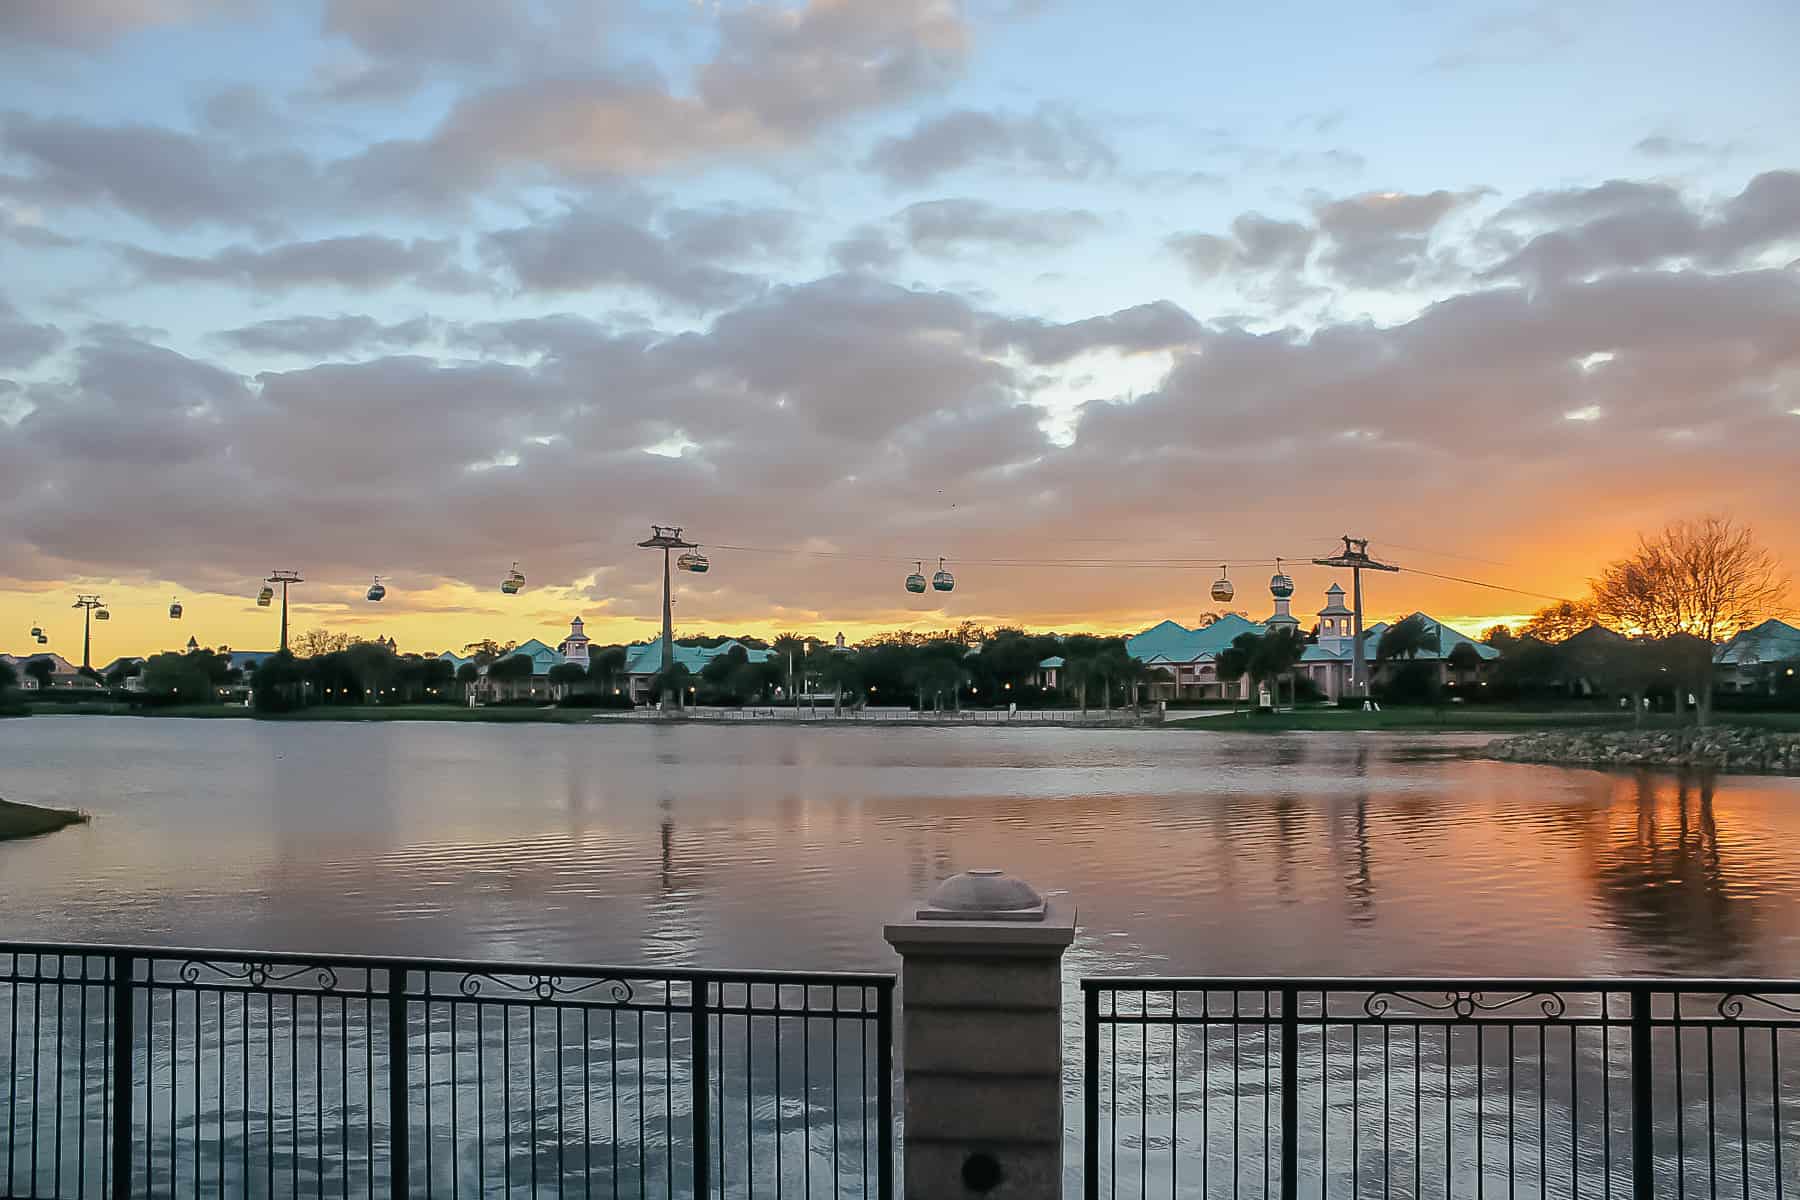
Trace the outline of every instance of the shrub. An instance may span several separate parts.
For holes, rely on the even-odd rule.
[[[636,706],[627,695],[615,695],[610,692],[605,693],[573,693],[556,702],[557,708],[581,709],[629,710]]]
[[[1384,704],[1431,704],[1438,700],[1440,691],[1437,665],[1432,662],[1408,660],[1396,664],[1374,690],[1375,697]]]

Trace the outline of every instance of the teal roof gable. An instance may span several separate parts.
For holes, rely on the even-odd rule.
[[[1202,629],[1189,629],[1172,620],[1166,620],[1125,641],[1127,653],[1141,661],[1189,662],[1215,655],[1244,633],[1261,634],[1265,627],[1235,614],[1228,614]]]
[[[732,640],[713,647],[674,645],[673,660],[696,674],[715,658],[729,653],[732,649],[740,647],[742,643]],[[662,639],[658,638],[648,643],[628,647],[625,673],[629,675],[653,675],[661,670]],[[770,651],[744,647],[749,663],[761,663],[769,661]]]
[[[1759,625],[1736,635],[1722,646],[1715,654],[1715,661],[1722,665],[1749,665],[1800,660],[1800,629],[1779,619],[1772,618]]]

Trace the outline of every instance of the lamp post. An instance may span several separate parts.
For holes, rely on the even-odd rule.
[[[280,638],[280,653],[287,654],[289,647],[289,626],[288,589],[290,584],[305,582],[297,571],[287,570],[274,570],[266,582],[272,585],[280,583],[282,600]]]
[[[82,668],[91,671],[91,629],[92,615],[95,610],[104,608],[104,603],[98,595],[90,594],[79,594],[72,607],[84,609],[84,639]]]
[[[659,673],[663,681],[659,706],[666,712],[671,706],[671,693],[667,676],[674,663],[672,636],[672,621],[670,551],[674,549],[692,549],[696,544],[683,540],[682,528],[653,525],[652,536],[636,544],[641,548],[660,548],[663,553],[662,645]]]
[[[1367,552],[1368,538],[1357,539],[1343,534],[1343,551],[1336,555],[1312,560],[1315,565],[1350,568],[1353,576],[1353,660],[1351,693],[1367,696],[1368,684],[1365,663],[1361,574],[1363,570],[1398,572],[1402,568],[1372,559]]]

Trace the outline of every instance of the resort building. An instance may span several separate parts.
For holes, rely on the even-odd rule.
[[[1781,691],[1790,691],[1800,685],[1800,629],[1780,619],[1771,619],[1737,635],[1719,647],[1714,656],[1716,683],[1721,689],[1738,692],[1762,692],[1771,695]]]
[[[1216,699],[1249,699],[1251,683],[1244,678],[1229,686],[1218,681],[1216,657],[1238,637],[1247,634],[1259,636],[1277,627],[1300,628],[1300,621],[1290,612],[1292,585],[1283,574],[1272,579],[1273,612],[1260,623],[1230,613],[1201,627],[1189,628],[1169,619],[1127,640],[1125,649],[1158,676],[1148,687],[1151,699]],[[1354,614],[1344,603],[1344,590],[1334,582],[1325,594],[1326,605],[1318,611],[1316,638],[1307,645],[1295,673],[1310,680],[1326,698],[1334,701],[1349,693],[1354,660]],[[1470,645],[1481,664],[1497,659],[1500,652],[1426,614],[1414,613],[1436,635],[1434,643],[1417,653],[1415,661],[1436,664],[1440,682],[1455,687],[1479,682],[1476,678],[1462,679],[1448,662],[1457,644]],[[1370,672],[1376,672],[1377,647],[1389,624],[1382,621],[1364,628],[1364,660]],[[1048,674],[1049,659],[1039,669]]]
[[[22,656],[0,654],[0,659],[13,667],[18,679],[17,686],[23,690],[38,690],[39,682],[36,676],[28,673],[28,669],[33,662],[47,661],[52,665],[49,685],[52,689],[75,688],[92,688],[100,686],[91,679],[80,674],[79,668],[55,652],[41,652]]]
[[[662,668],[662,641],[660,637],[649,642],[628,647],[624,674],[629,697],[636,703],[654,702],[656,698],[652,693],[653,681]],[[744,646],[733,639],[712,647],[674,645],[673,661],[696,675],[715,659],[729,654],[733,649],[743,648],[750,663],[768,662],[772,652]]]

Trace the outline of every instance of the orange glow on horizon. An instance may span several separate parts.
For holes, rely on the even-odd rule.
[[[384,602],[367,602],[363,581],[313,582],[293,588],[290,610],[291,637],[318,628],[362,638],[393,637],[402,653],[456,651],[478,640],[560,642],[573,616],[583,617],[588,635],[597,644],[649,641],[661,630],[656,597],[636,613],[623,612],[620,601],[595,601],[578,588],[531,586],[514,598],[452,583],[416,590],[394,581]],[[83,613],[70,607],[77,591],[95,592],[104,597],[112,619],[93,625],[94,666],[124,655],[146,655],[183,648],[191,635],[203,646],[272,651],[279,641],[280,600],[259,609],[252,590],[237,594],[185,590],[168,582],[128,584],[115,580],[81,579],[0,593],[0,650],[19,655],[46,649],[79,663]],[[711,604],[677,577],[676,635],[748,635],[767,638],[792,631],[828,640],[841,631],[851,643],[900,628],[924,632],[953,628],[965,622],[1064,633],[1131,634],[1169,618],[1191,626],[1206,612],[1221,611],[1191,579],[1181,583],[1192,599],[1160,605],[1141,603],[1083,613],[1055,609],[1053,586],[1029,591],[1034,602],[1006,608],[987,601],[978,579],[965,572],[947,605],[920,609],[870,603],[859,611],[837,613],[797,608],[758,612]],[[1528,616],[1511,604],[1488,609],[1467,607],[1467,590],[1425,579],[1393,582],[1369,586],[1365,607],[1368,622],[1392,620],[1421,608],[1473,637],[1493,623],[1516,623]],[[1272,603],[1243,586],[1230,609],[1256,620],[1268,615]],[[1294,612],[1309,627],[1329,573],[1319,569],[1315,597],[1297,591]],[[33,624],[42,624],[50,640],[40,649],[25,635]],[[185,612],[179,621],[166,616],[171,596],[179,596]],[[1013,585],[995,596],[1024,592]]]

